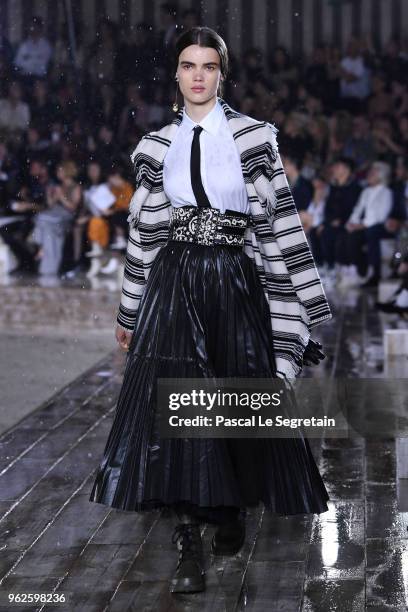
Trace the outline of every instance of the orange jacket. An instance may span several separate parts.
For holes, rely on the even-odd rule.
[[[113,206],[115,210],[128,210],[130,201],[133,195],[134,190],[132,186],[129,182],[125,181],[124,185],[121,187],[110,187],[110,189],[116,198],[116,200]]]

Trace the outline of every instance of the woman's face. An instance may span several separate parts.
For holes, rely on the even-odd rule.
[[[276,49],[274,53],[274,60],[277,65],[281,67],[283,67],[285,63],[285,55],[282,49]]]
[[[375,185],[380,183],[381,181],[381,175],[380,171],[377,166],[373,165],[372,165],[369,170],[367,174],[367,182],[371,185]]]
[[[92,183],[98,183],[99,180],[101,175],[101,172],[99,164],[93,163],[92,163],[88,165],[88,167],[87,172],[88,176]]]
[[[217,95],[218,87],[221,79],[220,58],[216,49],[208,47],[201,47],[195,44],[185,48],[180,54],[178,62],[177,75],[179,79],[179,88],[185,100],[192,104],[201,105]]]
[[[325,197],[328,193],[328,187],[326,183],[320,178],[315,178],[312,182],[316,195],[320,196],[321,197]]]
[[[63,182],[67,179],[66,178],[65,172],[63,166],[58,166],[57,170],[56,171],[56,175],[59,181]]]
[[[34,89],[33,93],[34,97],[45,97],[47,94],[47,88],[46,84],[42,81],[39,80],[34,83]]]

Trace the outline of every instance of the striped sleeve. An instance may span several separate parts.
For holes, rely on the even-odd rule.
[[[306,237],[300,219],[288,182],[279,153],[273,166],[272,185],[277,200],[275,214],[273,220],[273,229],[275,237],[289,273],[295,290],[306,311],[307,321],[305,321],[309,330],[321,321],[331,319],[332,314]]]
[[[122,287],[121,299],[117,319],[117,323],[122,327],[131,331],[134,327],[138,308],[146,282],[145,276],[143,270],[142,250],[141,249],[139,231],[137,227],[130,226],[125,262],[125,266]]]
[[[133,330],[135,323],[137,311],[144,288],[146,282],[143,270],[143,264],[142,251],[138,227],[138,215],[135,211],[136,194],[141,185],[145,171],[145,167],[143,163],[143,152],[149,134],[145,134],[140,140],[130,157],[134,168],[135,176],[135,190],[129,206],[129,215],[127,219],[129,226],[129,232],[121,294],[121,299],[117,316],[117,323],[122,327],[128,330]]]

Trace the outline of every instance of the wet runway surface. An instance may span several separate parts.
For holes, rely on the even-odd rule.
[[[237,557],[214,558],[209,554],[213,528],[207,527],[203,532],[207,561],[207,592],[190,596],[170,596],[167,585],[177,563],[177,552],[170,540],[175,520],[161,511],[142,514],[122,512],[88,501],[93,479],[110,428],[121,383],[125,355],[115,351],[0,438],[0,610],[66,610],[83,612],[118,611],[224,611],[241,610],[281,612],[318,612],[407,611],[408,593],[408,512],[402,512],[398,501],[402,485],[396,478],[396,440],[333,439],[313,440],[312,446],[331,498],[329,512],[317,516],[278,517],[259,509],[248,516],[246,545]],[[349,292],[328,294],[335,316],[333,321],[318,328],[312,337],[320,340],[328,357],[316,368],[305,369],[305,376],[326,377],[407,377],[407,356],[384,364],[382,344],[383,327],[403,327],[399,319],[375,313],[373,293]],[[27,604],[13,607],[8,601],[7,593],[65,593],[66,603]]]

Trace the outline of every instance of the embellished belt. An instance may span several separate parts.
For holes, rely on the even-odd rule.
[[[173,207],[169,227],[169,240],[190,242],[198,244],[210,246],[218,244],[232,246],[244,246],[244,237],[245,231],[248,225],[249,215],[234,211],[227,210],[223,213],[217,209],[205,207],[189,206]]]

